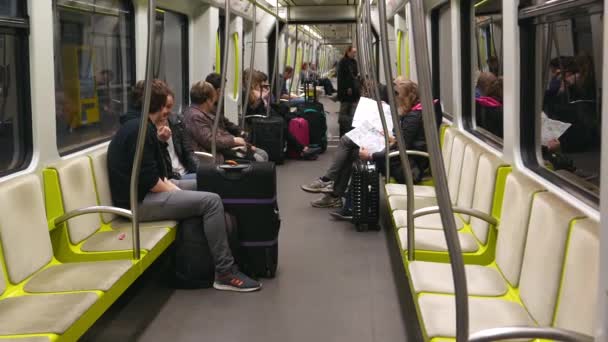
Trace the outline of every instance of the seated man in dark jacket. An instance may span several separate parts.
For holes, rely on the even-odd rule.
[[[324,193],[323,197],[310,203],[314,207],[325,208],[342,206],[342,198],[345,194],[352,171],[352,163],[357,159],[374,161],[380,170],[384,172],[385,152],[381,151],[371,154],[363,147],[358,147],[348,136],[342,136],[336,155],[332,164],[324,176],[307,185],[302,185],[302,190],[313,193]],[[425,140],[421,107],[416,83],[399,77],[395,82],[396,98],[400,120],[399,130],[403,137],[407,148],[411,150],[426,151],[427,147]],[[426,158],[413,156],[408,158],[413,172],[414,181],[419,181],[423,172],[428,166]],[[391,175],[402,184],[405,180],[397,157],[393,163],[391,160]]]
[[[180,224],[201,224],[208,242],[214,260],[216,275],[214,285],[215,289],[245,292],[261,289],[261,284],[238,271],[228,244],[222,201],[217,194],[196,191],[196,180],[170,180],[165,164],[156,126],[152,123],[167,115],[167,97],[171,92],[163,81],[153,80],[149,114],[143,119],[138,112],[130,113],[110,143],[108,150],[107,162],[112,199],[115,205],[130,210],[130,184],[140,123],[142,119],[147,121],[148,125],[140,171],[137,193],[141,221],[180,220]],[[135,87],[133,97],[136,109],[141,111],[144,85],[141,80]]]
[[[198,164],[196,157],[193,152],[189,137],[186,133],[184,123],[180,115],[171,113],[174,103],[174,95],[170,93],[167,97],[166,110],[163,114],[155,123],[158,133],[158,139],[160,140],[165,163],[170,179],[196,179],[196,175]]]

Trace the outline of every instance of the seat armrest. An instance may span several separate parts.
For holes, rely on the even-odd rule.
[[[502,327],[483,330],[470,335],[469,342],[484,342],[504,340],[521,339],[538,339],[536,338],[570,342],[593,342],[593,337],[567,330],[548,327],[516,327]]]
[[[427,157],[425,158],[430,158],[430,155],[426,152],[414,150],[406,150],[406,154],[409,155]],[[399,156],[399,152],[397,151],[392,151],[394,152],[389,152],[389,158],[397,157]]]
[[[109,206],[93,206],[89,207],[81,208],[65,213],[60,216],[53,219],[49,222],[52,229],[73,218],[84,215],[88,214],[101,213],[108,213],[123,217],[130,219],[133,217],[131,211],[121,208]]]
[[[492,216],[484,212],[471,208],[466,208],[454,206],[452,209],[453,212],[472,216],[475,217],[495,226],[499,224],[499,220]],[[424,216],[432,214],[439,213],[439,206],[433,206],[416,210],[413,214],[414,219],[418,217]]]

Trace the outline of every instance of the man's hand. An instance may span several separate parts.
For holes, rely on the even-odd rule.
[[[347,94],[348,96],[352,96],[353,93],[352,88],[348,88],[347,90]]]
[[[243,138],[239,137],[235,137],[234,139],[234,143],[238,146],[244,146],[246,145],[246,141]]]
[[[172,134],[171,129],[167,126],[162,126],[158,129],[157,133],[158,139],[162,141],[166,142],[170,139]]]

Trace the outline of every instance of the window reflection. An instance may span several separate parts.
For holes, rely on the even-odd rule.
[[[496,138],[503,138],[503,93],[502,60],[502,2],[498,0],[492,0],[475,5],[474,32],[476,48],[476,55],[473,62],[475,76],[473,85],[475,90],[474,121],[474,126],[477,130]]]
[[[599,194],[599,177],[601,142],[600,121],[601,113],[600,80],[601,61],[597,60],[600,64],[596,65],[596,56],[601,56],[602,36],[602,17],[600,7],[595,10],[590,9],[588,13],[537,25],[537,31],[543,41],[537,43],[537,55],[542,56],[543,64],[539,71],[544,81],[542,95],[542,108],[537,112],[541,117],[541,152],[544,166],[569,181],[596,194]]]
[[[57,4],[56,21],[57,39],[55,43],[57,138],[59,151],[62,155],[91,145],[109,139],[118,128],[120,114],[125,112],[129,104],[128,93],[134,82],[133,77],[134,72],[132,18],[127,1],[108,0],[92,1],[80,1],[58,0]]]

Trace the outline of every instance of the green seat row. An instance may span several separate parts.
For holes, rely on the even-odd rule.
[[[76,341],[162,253],[174,241],[176,222],[171,221],[142,224],[141,234],[142,256],[139,260],[132,259],[130,223],[111,215],[95,213],[75,217],[55,227],[55,219],[65,213],[86,207],[111,204],[106,167],[106,153],[103,149],[87,156],[77,157],[46,168],[42,173],[43,185],[36,174],[24,175],[0,184],[0,260],[0,341],[36,342],[41,341]]]
[[[462,137],[451,127],[445,131],[451,135],[452,143],[448,145],[444,136],[443,153],[451,158],[446,164],[454,204],[461,207],[470,207],[492,215],[498,223],[495,227],[477,218],[456,214],[456,221],[463,252],[469,297],[470,333],[492,328],[511,326],[549,326],[566,329],[593,336],[594,314],[597,293],[599,252],[599,224],[585,215],[520,172],[512,170],[489,152],[481,150],[477,157],[473,150],[482,148],[473,141]],[[406,255],[407,230],[403,210],[394,206],[391,210],[392,221],[421,326],[425,341],[453,340],[456,332],[453,278],[439,216],[416,223],[416,246],[415,261],[410,261]],[[458,187],[454,185],[454,167],[461,168]],[[403,194],[387,194],[389,206],[396,203],[389,198]],[[483,251],[483,255],[475,254],[473,248]],[[457,162],[462,150],[464,162]],[[472,236],[474,245],[466,245]],[[444,150],[449,147],[453,149],[448,153]],[[429,199],[421,196],[423,202]]]

